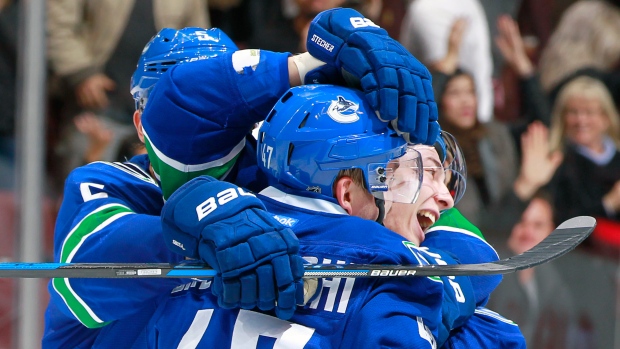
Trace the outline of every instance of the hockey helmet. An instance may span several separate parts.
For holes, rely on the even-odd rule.
[[[363,171],[366,188],[377,197],[386,192],[391,181],[393,166],[389,166],[391,161],[408,154],[406,161],[398,162],[399,166],[409,166],[407,192],[412,192],[409,203],[416,199],[421,183],[423,166],[418,152],[408,151],[407,142],[385,123],[379,120],[361,92],[347,88],[328,85],[308,85],[293,88],[284,94],[271,111],[258,132],[258,165],[272,180],[291,188],[316,192],[329,197],[333,197],[333,184],[340,170],[358,168]]]
[[[178,30],[167,27],[161,30],[148,42],[143,50],[138,62],[137,67],[131,79],[130,91],[135,101],[137,110],[143,110],[151,90],[162,74],[177,64],[210,58],[226,52],[233,52],[238,50],[237,46],[224,32],[217,28],[207,29],[196,27],[188,27]]]

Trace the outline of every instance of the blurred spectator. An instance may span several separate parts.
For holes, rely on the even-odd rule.
[[[546,263],[536,267],[505,275],[502,282],[494,292],[489,302],[488,307],[505,315],[517,323],[526,339],[528,348],[545,349],[592,348],[592,346],[579,340],[575,311],[576,307],[568,285],[561,277],[553,263]],[[539,191],[533,198],[521,216],[520,220],[514,227],[507,241],[508,255],[520,254],[532,248],[549,235],[556,226],[553,219],[553,210],[549,195]]]
[[[556,211],[560,220],[579,215],[586,215],[606,217],[620,221],[620,154],[618,150],[620,143],[620,121],[618,112],[605,85],[596,79],[584,76],[575,79],[564,86],[560,92],[553,110],[551,132],[551,148],[564,151],[564,161],[558,170],[554,182]]]
[[[524,0],[504,0],[500,1],[490,0],[479,0],[482,7],[483,7],[487,21],[491,38],[497,36],[497,29],[495,25],[498,18],[503,15],[509,15],[515,18],[519,10],[523,1]],[[491,44],[491,49],[493,61],[493,71],[492,76],[497,79],[500,76],[503,65],[503,57],[496,46]]]
[[[382,0],[266,0],[262,1],[245,1],[251,26],[250,35],[247,46],[253,48],[259,48],[272,51],[298,53],[306,51],[305,43],[309,25],[313,18],[322,11],[337,7],[349,7],[354,8],[372,20],[377,21],[381,12]]]
[[[83,157],[83,164],[87,164],[93,162],[103,159],[103,154],[106,150],[113,136],[113,132],[106,127],[96,115],[90,112],[84,112],[74,117],[74,123],[78,131],[86,136],[88,140],[88,144]]]
[[[60,125],[62,134],[56,152],[62,162],[60,177],[64,178],[69,171],[85,160],[88,138],[76,130],[75,126],[81,124],[79,119],[75,124],[69,120],[85,111],[94,113],[113,135],[105,149],[101,151],[100,160],[112,161],[117,152],[120,140],[126,136],[135,133],[132,117],[135,106],[128,87],[139,56],[146,42],[163,27],[180,28],[190,26],[208,27],[209,23],[205,0],[101,0],[97,1],[77,0],[48,0],[48,52],[53,72],[61,78],[67,89],[64,93]]]
[[[528,54],[524,40],[521,35],[517,24],[510,16],[505,15],[498,17],[497,24],[497,30],[498,34],[495,38],[496,47],[498,48],[507,64],[514,72],[518,78],[518,85],[520,88],[522,107],[525,117],[513,123],[512,131],[516,141],[519,142],[521,135],[529,123],[538,120],[548,127],[550,123],[551,108],[546,94],[542,89],[535,67]]]
[[[620,8],[610,2],[601,0],[582,0],[574,3],[566,10],[558,26],[549,41],[542,54],[539,64],[542,85],[546,91],[551,92],[563,80],[579,70],[585,68],[593,68],[606,73],[618,68],[620,60],[620,13]]]
[[[510,128],[506,124],[496,121],[480,122],[476,116],[477,102],[473,78],[455,67],[459,63],[456,59],[465,22],[459,18],[453,25],[448,42],[447,55],[433,66],[433,86],[438,104],[441,128],[453,134],[462,147],[467,163],[467,179],[468,187],[462,199],[457,205],[463,214],[481,229],[490,240],[502,239],[515,223],[533,195],[538,189],[548,183],[562,159],[559,152],[550,153],[546,127],[540,123],[530,125],[527,132],[522,136],[522,147],[523,157],[519,166],[515,143],[510,135]]]
[[[490,121],[493,117],[493,98],[492,75],[493,68],[488,26],[484,11],[478,0],[415,0],[410,4],[404,19],[399,40],[404,46],[426,65],[431,65],[445,57],[447,49],[446,45],[452,26],[456,19],[463,18],[467,23],[457,65],[475,78],[475,84],[479,102],[476,114],[481,122]]]
[[[0,109],[0,189],[5,190],[10,190],[14,189],[15,181],[15,136],[16,104],[17,50],[18,10],[18,0],[0,0],[0,104],[2,107]]]
[[[247,48],[247,39],[251,36],[250,21],[247,9],[247,0],[209,0],[208,5],[209,17],[213,28],[218,28],[227,34],[241,50]]]

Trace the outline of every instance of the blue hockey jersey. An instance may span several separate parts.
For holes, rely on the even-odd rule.
[[[56,262],[178,262],[182,259],[168,250],[161,236],[159,214],[163,205],[161,191],[155,180],[149,175],[147,156],[139,156],[126,163],[115,163],[97,162],[74,170],[66,180],[63,203],[57,218],[54,245]],[[120,279],[56,279],[49,281],[50,302],[46,314],[46,325],[43,340],[43,348],[91,348],[102,328],[115,320],[130,318],[141,311],[147,310],[146,318],[150,312],[149,307],[154,299],[179,284],[184,280],[164,279],[160,280]],[[129,330],[141,324],[137,318],[124,324]]]
[[[126,163],[97,162],[75,169],[65,182],[64,197],[55,228],[55,262],[178,262],[180,257],[169,252],[161,237],[160,211],[163,205],[162,192],[156,180],[150,176],[147,156],[139,156]],[[219,178],[256,191],[266,187],[266,178],[256,165],[255,140],[248,134],[256,120],[262,120],[284,91],[289,88],[287,61],[288,55],[265,52],[256,65],[238,72],[239,62],[233,62],[230,54],[177,66],[165,73],[154,89],[143,116],[148,118],[150,113],[166,113],[171,121],[181,113],[196,113],[212,121],[204,132],[214,146],[210,150],[214,164],[236,152]],[[54,279],[49,284],[50,302],[46,312],[43,348],[54,348],[129,347],[137,333],[144,327],[144,320],[150,318],[156,298],[167,293],[185,280],[163,279],[140,280]],[[172,137],[154,134],[150,137]]]
[[[439,343],[443,349],[461,349],[526,348],[525,339],[517,324],[488,309],[484,308],[492,291],[498,286],[502,279],[502,274],[483,276],[470,276],[469,278],[472,284],[477,307],[473,315],[461,326],[452,328],[445,342]],[[438,249],[456,256],[461,263],[481,263],[497,261],[499,257],[494,248],[487,243],[479,229],[469,222],[455,207],[442,213],[439,220],[426,232],[422,246]]]
[[[474,315],[469,319],[466,326],[463,326],[452,331],[447,341],[442,348],[447,349],[492,349],[496,348],[509,349],[526,349],[526,344],[525,340],[517,324],[503,317],[497,313],[482,307],[478,307],[475,311]]]
[[[415,277],[411,278],[360,279],[341,278],[324,279],[313,302],[298,308],[291,321],[278,320],[271,313],[254,310],[230,310],[218,308],[216,298],[211,295],[209,281],[195,282],[177,288],[163,301],[146,330],[149,348],[195,347],[200,348],[382,348],[437,348],[436,338],[442,323],[442,306],[459,303],[453,284],[448,287],[450,292],[446,292],[441,277]],[[290,227],[300,239],[301,253],[309,263],[323,263],[424,264],[437,261],[440,255],[423,251],[396,234],[373,222],[350,216],[334,202],[306,196],[298,196],[269,186],[260,196],[269,211],[283,224]],[[463,308],[472,308],[459,311],[473,312],[472,302],[463,301]],[[452,297],[451,301],[445,302],[444,297]],[[469,281],[460,277],[457,281]]]
[[[499,261],[499,256],[495,250],[484,238],[480,230],[470,222],[454,207],[441,213],[439,220],[430,228],[425,232],[425,239],[421,245],[450,253],[462,264],[473,264]],[[498,286],[502,279],[502,274],[495,274],[497,275],[473,276],[469,277],[474,289],[476,306],[485,306],[492,291]]]

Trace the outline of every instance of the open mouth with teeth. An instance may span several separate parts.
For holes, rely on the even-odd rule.
[[[436,216],[433,212],[424,210],[420,210],[417,214],[417,218],[420,226],[423,231],[425,232],[428,228],[434,224],[436,220]]]

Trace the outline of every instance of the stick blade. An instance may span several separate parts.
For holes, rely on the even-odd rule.
[[[445,268],[447,273],[436,274],[426,274],[435,276],[458,275],[476,275],[505,274],[533,267],[553,260],[569,252],[575,248],[591,234],[596,225],[596,221],[593,217],[587,216],[578,216],[565,221],[561,224],[546,238],[533,248],[521,254],[495,262],[476,264],[465,264],[449,266],[442,266],[441,270]]]

